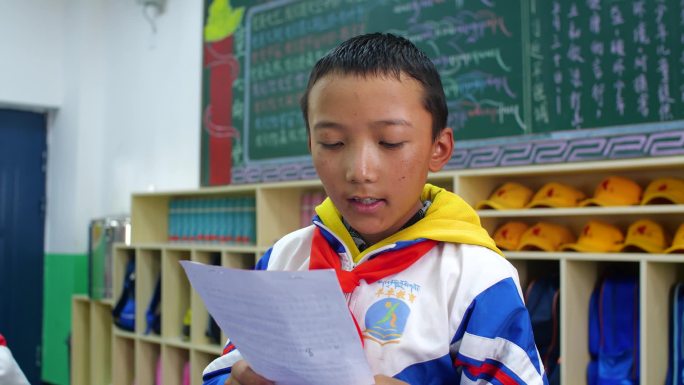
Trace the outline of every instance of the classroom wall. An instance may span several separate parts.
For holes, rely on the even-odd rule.
[[[64,85],[62,73],[64,36],[64,0],[0,0],[0,48],[2,55],[0,62],[0,105],[29,107],[34,106],[55,107],[61,104]]]
[[[0,46],[4,52],[0,64],[0,105],[49,111],[48,138],[46,253],[84,253],[87,247],[87,228],[89,219],[110,214],[128,213],[131,193],[136,191],[196,188],[199,184],[199,133],[201,76],[202,2],[168,0],[165,12],[157,18],[156,34],[143,15],[143,6],[136,0],[0,0]]]
[[[196,188],[199,184],[199,129],[201,78],[202,1],[167,0],[166,11],[158,18],[156,34],[144,18],[139,0],[0,0],[0,107],[42,111],[48,113],[47,200],[45,247],[45,289],[52,297],[44,307],[44,325],[51,325],[43,335],[43,380],[60,385],[68,384],[68,361],[66,341],[70,326],[69,297],[76,292],[83,292],[85,288],[63,286],[64,272],[73,270],[74,281],[85,282],[87,268],[81,263],[75,266],[74,261],[86,262],[87,228],[90,218],[129,212],[131,193],[153,188],[163,190]]]

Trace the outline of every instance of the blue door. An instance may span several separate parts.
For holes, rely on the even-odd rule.
[[[0,331],[6,338],[12,352],[31,384],[40,384],[40,348],[42,337],[42,316],[45,188],[46,118],[44,114],[30,112],[0,109]]]

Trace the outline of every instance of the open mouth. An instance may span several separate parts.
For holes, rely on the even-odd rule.
[[[351,205],[357,212],[366,214],[370,214],[374,213],[386,204],[386,202],[384,199],[369,197],[353,197],[349,199]]]
[[[351,200],[356,203],[360,203],[366,205],[370,205],[375,203],[381,201],[381,199],[373,198],[361,198],[355,197],[351,199]]]

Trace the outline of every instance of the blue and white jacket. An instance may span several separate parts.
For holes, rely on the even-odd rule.
[[[349,270],[380,253],[408,246],[421,239],[438,240],[438,244],[407,269],[370,284],[363,281],[347,298],[349,307],[358,322],[364,338],[364,351],[373,373],[391,376],[411,384],[504,384],[548,384],[534,341],[529,315],[525,307],[516,270],[501,254],[483,228],[474,210],[455,194],[427,184],[420,199],[432,201],[423,219],[361,252],[357,248],[330,199],[317,207],[313,225],[289,234],[281,239],[261,258],[256,268],[268,270],[308,270],[310,250],[315,227],[320,228],[333,249],[340,255],[343,269]],[[242,357],[229,341],[223,355],[205,367],[203,377],[205,385],[223,384],[229,376],[231,366]],[[388,319],[388,308],[394,308],[394,315]]]

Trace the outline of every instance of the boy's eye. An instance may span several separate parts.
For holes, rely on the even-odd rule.
[[[330,143],[320,142],[319,143],[323,148],[328,149],[335,149],[339,148],[343,146],[343,143],[341,142],[334,142]]]
[[[380,144],[382,146],[389,149],[397,149],[403,146],[404,142],[393,142],[381,141]]]

